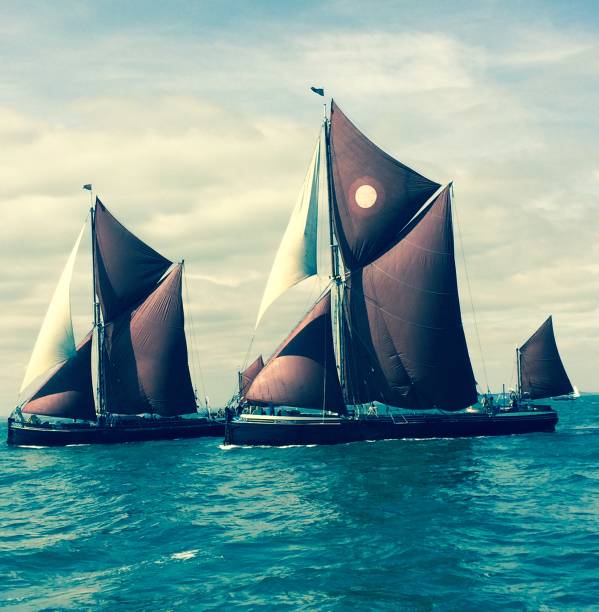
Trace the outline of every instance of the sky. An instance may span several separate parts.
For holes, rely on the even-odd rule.
[[[390,154],[437,182],[454,181],[457,260],[463,320],[477,381],[496,390],[514,384],[514,351],[551,313],[564,364],[574,384],[584,391],[599,391],[599,223],[599,6],[586,1],[362,2],[345,0],[288,2],[34,2],[2,0],[0,8],[0,415],[13,409],[26,365],[55,283],[89,209],[89,194],[80,187],[91,182],[104,203],[127,227],[171,260],[185,259],[189,300],[186,306],[196,385],[219,406],[235,391],[237,370],[246,358],[272,352],[324,286],[323,278],[305,281],[271,307],[250,348],[256,314],[269,269],[305,174],[321,122],[323,101],[308,90],[311,85],[322,86],[365,133]],[[71,296],[76,333],[80,338],[92,324],[88,236],[77,264]]]

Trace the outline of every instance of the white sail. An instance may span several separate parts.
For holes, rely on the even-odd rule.
[[[302,280],[317,273],[317,233],[318,215],[319,181],[321,161],[321,137],[320,135],[299,196],[275,258],[262,299],[256,323],[256,328],[262,317],[271,304],[287,290]]]
[[[39,333],[21,386],[21,392],[40,376],[76,353],[71,315],[70,300],[70,287],[75,260],[85,227],[85,223],[71,252],[57,284]]]

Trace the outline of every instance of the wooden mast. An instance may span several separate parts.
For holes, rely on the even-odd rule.
[[[96,201],[94,201],[92,188],[90,190],[91,208],[90,206],[91,228],[92,271],[93,293],[92,291],[93,306],[94,326],[97,336],[97,368],[96,411],[99,416],[106,414],[105,406],[103,361],[102,357],[103,351],[104,330],[101,320],[100,309],[100,305],[96,289],[96,233],[95,228],[96,206]]]
[[[342,286],[343,280],[340,272],[339,249],[334,230],[334,212],[333,207],[334,191],[330,145],[330,138],[331,120],[326,115],[326,104],[325,106],[324,128],[325,132],[325,153],[327,176],[327,182],[329,237],[331,253],[331,280],[334,285],[335,294],[333,302],[335,306],[331,309],[333,321],[334,342],[337,346],[338,352],[336,362],[338,376],[344,400],[347,404],[347,396],[343,364],[344,360],[344,352],[341,319]]]
[[[521,400],[522,398],[522,393],[521,386],[522,388],[521,370],[520,349],[516,347],[516,356],[517,378],[517,383],[518,387],[517,390],[518,396]]]

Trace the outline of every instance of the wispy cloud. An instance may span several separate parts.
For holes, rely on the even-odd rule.
[[[523,28],[518,16],[500,16],[505,35],[498,36],[479,4],[441,31],[429,27],[435,11],[425,3],[409,17],[390,6],[361,25],[355,3],[340,1],[319,8],[322,25],[284,15],[261,19],[262,37],[249,27],[224,28],[213,15],[196,24],[145,16],[144,24],[127,21],[117,25],[92,8],[66,16],[70,4],[58,4],[25,20],[17,10],[0,25],[0,32],[11,32],[2,48],[7,68],[0,82],[0,317],[1,348],[0,401],[9,411],[53,285],[90,204],[80,185],[93,181],[105,203],[127,226],[173,260],[186,259],[193,318],[210,398],[224,402],[246,353],[265,279],[307,166],[320,121],[319,99],[309,97],[308,85],[324,84],[361,128],[390,153],[438,181],[455,180],[457,211],[490,382],[496,386],[508,377],[514,348],[552,311],[568,370],[582,389],[594,386],[599,322],[597,310],[599,245],[594,221],[599,203],[599,142],[594,114],[599,101],[596,56],[594,32],[583,22],[558,31],[549,20]],[[322,288],[322,278],[296,288],[275,305],[255,338],[253,352],[269,353]],[[76,326],[81,334],[89,324],[89,244],[83,244],[73,292]],[[481,371],[466,283],[462,281],[463,314],[477,373]],[[43,45],[44,53],[34,53],[19,41],[23,31]],[[257,15],[237,18],[255,25]],[[89,36],[74,25],[87,24]]]

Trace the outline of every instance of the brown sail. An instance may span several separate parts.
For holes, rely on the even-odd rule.
[[[249,388],[255,378],[258,374],[264,367],[264,363],[262,355],[260,355],[241,373],[240,382],[240,394],[243,398],[246,392]]]
[[[551,315],[519,349],[520,361],[521,393],[532,399],[537,399],[568,394],[574,391],[561,360],[556,344]]]
[[[399,233],[440,186],[391,157],[373,143],[353,125],[336,104],[332,101],[329,148],[334,200],[334,217],[336,232],[345,265],[348,269],[354,269],[367,265],[387,250],[396,240]]]
[[[94,236],[95,240],[96,291],[101,305],[104,322],[111,321],[124,311],[136,305],[150,294],[172,263],[126,229],[106,208],[99,199],[96,199]]]
[[[347,387],[350,400],[360,403],[376,400],[399,407],[418,409],[460,410],[477,401],[476,387],[462,325],[455,266],[449,187],[446,187],[403,232],[395,245],[373,262],[351,274],[347,288],[345,349]]]
[[[326,409],[343,415],[346,411],[337,374],[331,328],[331,303],[330,292],[327,292],[300,322],[257,375],[247,392],[246,399],[251,402],[317,409]]]
[[[56,417],[91,420],[96,419],[91,372],[91,356],[92,336],[91,331],[77,348],[75,355],[64,362],[22,408],[22,412]]]
[[[196,412],[196,403],[189,370],[187,347],[184,329],[184,313],[181,295],[182,267],[179,263],[141,305],[134,310],[127,311],[105,327],[105,387],[106,405],[108,412],[126,414],[151,413],[167,416]]]

